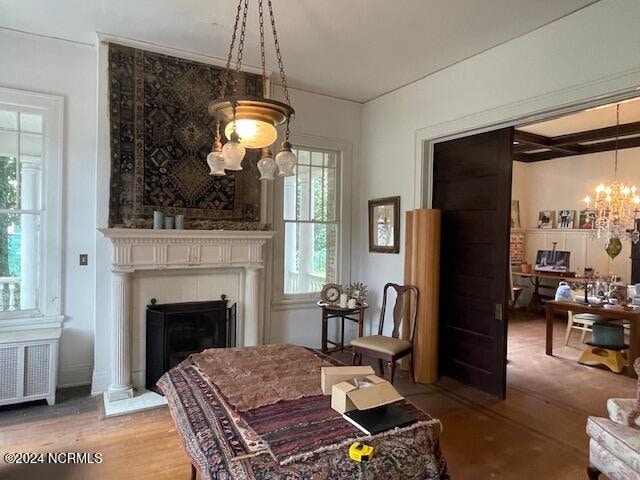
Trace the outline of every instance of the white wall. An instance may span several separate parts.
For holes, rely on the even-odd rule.
[[[569,16],[365,104],[363,114],[361,157],[363,162],[360,205],[355,209],[364,212],[367,199],[400,194],[404,221],[404,211],[422,204],[416,185],[416,159],[420,156],[418,139],[423,135],[444,136],[503,122],[640,85],[640,58],[637,47],[640,43],[640,31],[637,27],[637,20],[640,16],[640,2],[633,0],[604,0]],[[368,253],[363,240],[358,261],[360,276],[372,290],[381,291],[384,282],[403,280],[403,251],[398,255]],[[361,239],[366,239],[366,220],[359,225]]]
[[[93,292],[95,288],[95,247],[93,239],[95,228],[94,181],[95,171],[96,119],[96,97],[95,54],[93,48],[72,43],[16,33],[0,28],[0,86],[63,96],[65,101],[63,188],[63,244],[62,312],[65,316],[60,348],[60,385],[86,384],[90,382],[93,360],[93,327],[94,311]],[[89,266],[78,266],[78,255],[86,252],[89,256]]]
[[[342,221],[348,226],[353,222],[352,218],[366,217],[366,211],[359,211],[360,161],[359,150],[361,131],[362,104],[297,90],[291,90],[291,101],[296,110],[296,115],[291,127],[293,137],[302,135],[316,137],[321,143],[324,139],[330,141],[337,140],[350,145],[352,149],[351,162],[343,162],[343,170],[350,170],[351,183],[345,186],[345,194],[351,197],[352,211],[344,213]],[[270,335],[266,340],[272,343],[292,343],[319,348],[321,341],[321,313],[314,301],[292,306],[274,305],[270,314]],[[359,233],[358,229],[351,229],[351,236],[344,241],[350,242],[351,258],[357,258],[362,244],[357,237]],[[355,336],[356,325],[348,321],[344,331],[347,340]],[[347,274],[351,278],[342,278],[341,282],[345,284],[359,279],[352,272],[352,268],[346,268]],[[283,98],[280,87],[275,87],[273,95],[277,98]],[[331,329],[330,333],[334,336],[335,330]],[[281,237],[276,235],[276,242]]]
[[[570,209],[578,211],[585,208],[583,198],[587,195],[595,199],[595,187],[600,184],[608,184],[613,180],[614,160],[614,152],[603,152],[592,154],[566,157],[528,164],[514,162],[512,198],[520,200],[521,220],[523,228],[537,228],[538,213],[542,210],[551,210],[556,211],[562,209]],[[634,185],[640,188],[640,148],[619,150],[618,180]]]

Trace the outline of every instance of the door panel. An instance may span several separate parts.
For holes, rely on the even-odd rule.
[[[506,384],[506,339],[509,257],[509,238],[513,128],[499,130],[436,144],[434,148],[434,166],[433,207],[442,210],[441,251],[440,336],[439,342],[440,373],[504,399]],[[501,311],[502,319],[497,319],[497,311]]]

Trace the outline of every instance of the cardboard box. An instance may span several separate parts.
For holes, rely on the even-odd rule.
[[[332,386],[338,383],[357,378],[363,378],[375,373],[371,366],[342,366],[338,367],[321,367],[321,388],[324,395],[332,395]]]
[[[374,375],[370,375],[362,379],[362,384],[356,386],[355,381],[347,381],[336,384],[332,387],[331,407],[339,413],[344,413],[355,409],[364,410],[392,403],[404,399],[389,382],[381,378]]]

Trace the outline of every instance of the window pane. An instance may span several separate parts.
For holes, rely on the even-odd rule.
[[[20,113],[20,130],[24,132],[42,133],[42,116],[38,114],[24,113]]]
[[[298,164],[307,165],[311,164],[310,163],[310,152],[306,150],[298,150],[296,154],[298,159]]]
[[[0,128],[3,129],[17,130],[18,126],[17,119],[17,112],[4,110],[0,110]]]
[[[0,311],[36,309],[37,305],[37,296],[39,280],[39,222],[40,218],[38,214],[0,214]]]
[[[18,132],[12,132],[0,131],[0,156],[10,156],[14,157],[18,155]]]
[[[296,211],[296,218],[299,220],[309,220],[310,206],[310,193],[309,189],[310,185],[310,167],[302,165],[298,165],[297,170],[297,188]]]
[[[285,222],[285,231],[284,294],[317,293],[321,291],[324,284],[336,281],[337,225],[302,223],[295,223]]]
[[[284,219],[287,220],[296,220],[296,176],[284,177],[283,213]]]
[[[325,194],[324,169],[321,167],[311,167],[311,180],[312,194],[311,198],[312,206],[312,216],[314,220],[321,221],[326,220]]]
[[[17,208],[17,197],[18,193],[17,184],[17,164],[16,157],[12,156],[4,156],[0,155],[0,208],[4,209]]]
[[[21,155],[24,155],[40,157],[42,154],[42,147],[43,139],[42,135],[34,134],[30,134],[20,133],[20,151]]]
[[[323,165],[323,159],[324,155],[323,152],[312,152],[311,155],[311,164],[315,166],[319,166],[322,167]]]
[[[337,169],[333,168],[326,168],[325,171],[325,217],[326,221],[335,221],[337,218]]]

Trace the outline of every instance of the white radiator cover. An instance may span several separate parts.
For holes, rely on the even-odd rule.
[[[55,394],[57,382],[58,356],[58,345],[61,332],[61,328],[39,329],[24,331],[8,332],[0,334],[0,405],[10,404],[43,399],[50,405],[55,404]]]

